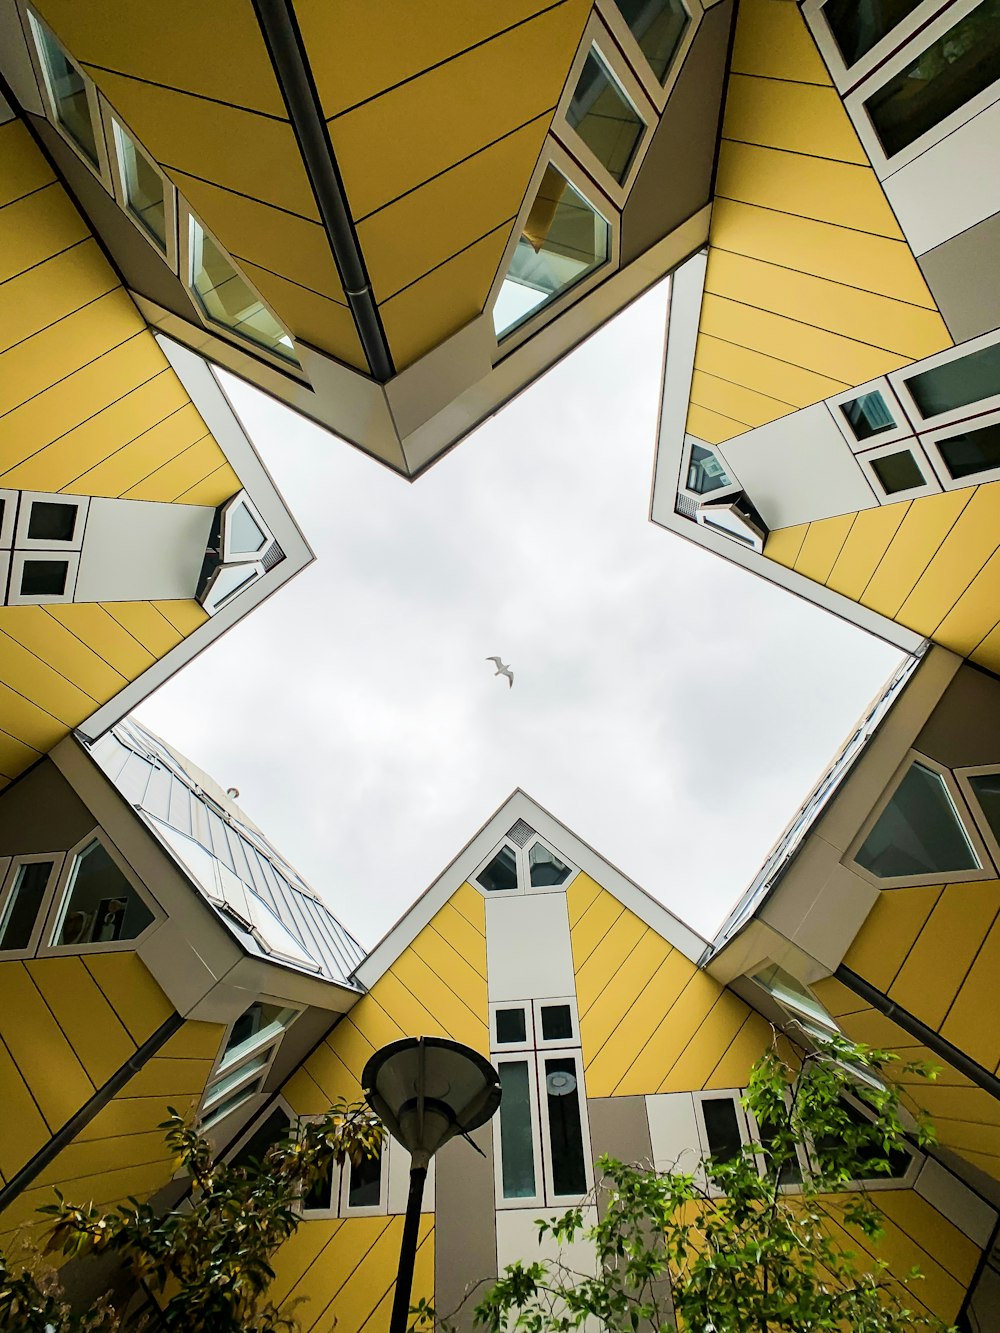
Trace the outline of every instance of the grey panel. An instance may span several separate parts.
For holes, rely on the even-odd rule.
[[[128,286],[201,330],[190,301],[179,279],[144,238],[107,191],[67,145],[55,129],[44,119],[31,117],[31,124],[51,156],[59,173],[93,230],[97,233]]]
[[[5,790],[0,797],[0,855],[26,854],[69,850],[96,827],[97,821],[50,760],[46,759]]]
[[[1000,679],[966,664],[961,667],[939,703],[914,742],[914,748],[948,767],[970,766],[1000,762]]]
[[[605,1154],[629,1164],[650,1164],[652,1160],[652,1146],[644,1097],[638,1096],[588,1098],[588,1112],[594,1160]],[[603,1216],[603,1201],[599,1194],[598,1201],[599,1209]]]
[[[723,99],[726,56],[733,17],[733,0],[725,0],[705,14],[628,197],[622,218],[621,263],[625,266],[709,202]]]
[[[489,1122],[470,1135],[485,1156],[475,1153],[469,1144],[460,1139],[451,1140],[437,1155],[435,1165],[435,1302],[440,1316],[449,1317],[462,1306],[467,1293],[482,1280],[495,1280],[497,1273],[496,1222],[494,1204],[494,1186],[492,1128]],[[472,1309],[478,1300],[478,1292],[468,1301],[453,1321],[460,1333],[465,1333],[472,1328]]]
[[[961,342],[997,328],[1000,305],[1000,265],[996,262],[1000,249],[1000,214],[995,214],[919,257],[918,263],[955,342]]]

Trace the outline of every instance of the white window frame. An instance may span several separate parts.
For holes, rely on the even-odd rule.
[[[982,775],[1000,775],[1000,760],[991,764],[968,766],[955,770],[955,778],[968,806],[975,824],[996,866],[1000,867],[1000,841],[994,833],[971,784],[970,779]]]
[[[105,138],[109,147],[110,172],[115,200],[123,212],[161,260],[166,262],[175,273],[178,269],[177,192],[173,184],[150,155],[102,97],[100,101],[100,109],[103,120]],[[162,182],[164,199],[164,223],[166,235],[166,250],[135,215],[129,203],[126,182],[121,139],[122,135],[126,136]]]
[[[532,1153],[536,1191],[532,1196],[509,1198],[503,1194],[502,1132],[502,1107],[495,1120],[493,1136],[494,1161],[495,1205],[498,1210],[537,1208],[545,1205],[546,1182],[541,1151],[542,1131],[537,1054],[532,1050],[509,1051],[501,1049],[491,1054],[491,1062],[498,1071],[503,1064],[527,1064],[530,1114],[532,1135]]]
[[[940,449],[941,442],[949,440],[961,433],[974,431],[982,427],[1000,424],[1000,412],[993,412],[981,417],[977,416],[921,434],[920,441],[944,491],[965,490],[984,484],[1000,480],[1000,465],[958,478],[953,478]]]
[[[657,111],[663,112],[698,30],[705,8],[700,0],[681,0],[688,14],[689,21],[667,73],[666,81],[661,84],[647,61],[635,36],[613,0],[598,0],[597,9],[616,42],[624,53],[634,73]]]
[[[762,553],[767,537],[767,532],[761,532],[737,507],[738,498],[745,493],[742,488],[723,493],[713,492],[700,499],[695,518],[697,524],[758,553]],[[729,526],[711,520],[723,516],[729,519]],[[743,533],[742,537],[736,532],[737,527]]]
[[[526,843],[523,848],[518,849],[522,857],[524,893],[531,894],[565,893],[579,872],[578,867],[540,835],[536,833]],[[566,866],[569,873],[560,885],[532,885],[530,879],[530,851],[538,842],[555,856]]]
[[[221,555],[223,564],[237,564],[260,563],[265,553],[275,540],[267,524],[245,490],[241,490],[223,505],[221,519]],[[230,525],[233,512],[241,506],[245,508],[250,516],[260,529],[265,539],[263,546],[255,553],[239,553],[232,550]]]
[[[963,797],[960,786],[951,770],[920,752],[910,749],[840,861],[853,873],[878,889],[889,889],[949,883],[973,882],[997,877],[997,871],[980,834],[975,820]],[[934,871],[926,874],[879,878],[858,863],[855,858],[880,817],[893,798],[898,788],[914,762],[941,776],[966,836],[980,865],[968,870],[950,871]]]
[[[35,918],[27,945],[22,949],[0,949],[0,961],[34,957],[44,932],[66,857],[65,851],[15,855],[4,859],[3,877],[0,881],[0,936],[6,927],[8,913],[19,868],[29,864],[51,862],[52,866]]]
[[[390,1157],[395,1146],[387,1133],[382,1140],[380,1156],[379,1204],[367,1206],[353,1206],[349,1204],[350,1160],[340,1163],[332,1162],[331,1166],[329,1206],[320,1208],[304,1207],[304,1196],[296,1203],[295,1210],[304,1221],[342,1219],[352,1217],[373,1217],[389,1215],[389,1185]],[[293,1114],[291,1123],[301,1125],[315,1123],[322,1119],[320,1115],[306,1114],[297,1116]]]
[[[229,251],[182,198],[177,197],[178,247],[178,273],[193,308],[197,321],[210,333],[226,343],[251,354],[300,382],[308,383],[301,365],[294,336],[260,292],[255,284],[247,278],[239,264],[234,261]],[[292,341],[294,362],[269,351],[266,347],[251,338],[239,334],[224,324],[210,319],[204,310],[194,284],[193,266],[195,226],[207,235],[224,255],[234,270]]]
[[[926,371],[935,369],[950,362],[959,360],[986,347],[1000,342],[1000,332],[992,330],[986,333],[892,372],[888,376],[889,382],[913,424],[914,432],[920,435],[947,425],[953,425],[1000,409],[1000,392],[957,408],[929,417],[923,417],[906,383]]]
[[[584,1201],[594,1187],[592,1145],[581,1047],[564,1044],[540,1046],[534,1057],[537,1070],[538,1102],[542,1144],[542,1155],[546,1204],[550,1206],[567,1207]],[[544,1086],[545,1074],[544,1070],[545,1062],[554,1058],[573,1059],[576,1067],[577,1090],[580,1113],[585,1180],[585,1190],[580,1194],[556,1194],[552,1176],[553,1167],[550,1141],[550,1129]]]
[[[581,1044],[576,996],[534,999],[531,1003],[533,1010],[533,1018],[535,1037],[535,1047],[540,1051],[550,1051],[557,1048],[561,1049],[569,1046],[579,1050]],[[571,1022],[571,1035],[567,1037],[545,1039],[543,1035],[542,1018],[542,1009],[563,1005],[569,1009]]]
[[[743,489],[721,451],[720,446],[712,444],[693,435],[685,434],[679,479],[679,488],[695,505],[699,505],[704,501],[710,499],[725,499],[726,497],[739,495]],[[700,493],[690,487],[687,482],[691,464],[691,454],[695,445],[714,454],[730,478],[730,484]]]
[[[648,96],[643,85],[622,57],[606,26],[595,11],[588,21],[553,119],[553,132],[559,140],[601,183],[602,187],[618,208],[623,208],[658,124],[658,111]],[[643,124],[643,130],[623,180],[620,184],[569,122],[568,114],[584,65],[592,51],[596,51],[597,57]]]
[[[523,847],[518,847],[508,836],[501,839],[470,875],[468,881],[486,900],[534,894],[565,893],[579,873],[579,868],[537,832],[533,832]],[[568,867],[569,873],[561,884],[533,886],[530,881],[530,849],[539,843]],[[480,883],[478,877],[492,862],[505,845],[514,853],[518,885],[516,889],[502,890],[488,890]]]
[[[845,64],[836,41],[823,13],[826,0],[804,0],[802,12],[838,91],[844,96],[878,68],[918,31],[927,20],[940,9],[941,0],[927,0],[896,25],[869,51],[850,66]]]
[[[710,1180],[702,1165],[710,1157],[712,1152],[702,1107],[704,1102],[730,1099],[734,1107],[742,1144],[746,1147],[754,1138],[749,1117],[741,1101],[743,1088],[725,1089],[697,1090],[692,1093],[695,1112],[695,1125],[698,1138],[700,1157],[698,1175],[703,1188],[711,1198],[723,1197],[725,1192]],[[755,1154],[759,1172],[764,1169],[759,1154]]]
[[[109,150],[105,135],[96,86],[45,20],[30,6],[24,5],[27,46],[48,121],[87,169],[109,189],[112,176]],[[58,115],[57,104],[50,83],[45,61],[39,43],[39,29],[45,29],[56,41],[67,60],[81,77],[85,90],[99,161],[96,166],[63,125]]]
[[[851,451],[855,456],[910,437],[915,431],[899,398],[886,377],[880,377],[826,399],[825,403],[838,429]],[[896,424],[894,428],[871,436],[864,440],[857,440],[842,409],[843,405],[874,392],[880,393]]]
[[[202,606],[208,616],[213,616],[245,592],[255,583],[265,576],[266,571],[260,559],[249,561],[239,561],[220,564],[212,575],[201,599]],[[225,571],[230,571],[235,568],[255,570],[255,576],[217,599],[213,594],[213,590],[220,579],[220,575]]]
[[[843,100],[868,157],[880,180],[885,180],[1000,99],[1000,80],[998,80],[891,157],[887,157],[864,104],[883,86],[978,6],[977,0],[957,0],[924,27],[915,38],[904,45],[882,64],[872,76],[855,87]]]
[[[42,943],[37,951],[38,956],[62,956],[103,952],[134,952],[139,946],[165,919],[164,911],[106,835],[98,826],[66,852],[55,890],[47,909]],[[67,945],[59,945],[55,943],[72,895],[74,873],[79,857],[94,844],[98,843],[112,860],[137,896],[151,914],[153,919],[137,936],[127,939]]]
[[[907,1153],[910,1158],[910,1164],[903,1176],[882,1175],[870,1177],[857,1177],[850,1183],[867,1192],[872,1190],[903,1189],[912,1187],[925,1159],[924,1155],[905,1138],[897,1150]],[[863,1100],[842,1089],[841,1097],[868,1118],[871,1119],[871,1108],[867,1107]],[[814,1145],[810,1142],[804,1145],[810,1171],[815,1150]],[[803,1145],[796,1145],[801,1159]]]
[[[13,544],[18,551],[29,552],[39,551],[47,554],[53,552],[65,553],[82,550],[91,497],[29,491],[21,491],[19,495],[17,521]],[[73,537],[65,542],[54,543],[50,538],[30,538],[28,534],[32,506],[36,503],[54,503],[76,508],[77,512]]]
[[[75,591],[79,568],[80,556],[79,551],[46,548],[11,552],[9,587],[7,605],[40,605],[72,603],[75,599]],[[67,565],[67,574],[65,588],[62,594],[23,594],[20,589],[25,561],[48,558],[64,561]]]
[[[509,1053],[535,1050],[535,1037],[533,1009],[533,1002],[527,999],[518,1001],[508,1001],[490,1002],[489,1007],[490,1038],[492,1048],[500,1058]],[[519,1009],[525,1014],[525,1040],[514,1042],[500,1042],[497,1036],[496,1017],[497,1011],[506,1011]]]
[[[856,460],[879,501],[883,505],[891,505],[922,497],[940,493],[942,486],[929,458],[915,437],[907,437],[900,440],[881,444],[877,447],[855,455]],[[910,453],[924,477],[923,484],[898,491],[890,492],[885,490],[873,465],[877,460],[904,452]]]
[[[16,490],[0,489],[0,501],[3,501],[3,513],[0,519],[0,548],[8,550],[13,547],[17,516],[21,492]]]
[[[282,1024],[276,1020],[237,1047],[227,1051],[227,1045],[235,1025],[246,1011],[245,1009],[229,1024],[214,1065],[207,1081],[198,1115],[200,1127],[203,1131],[213,1128],[241,1108],[253,1095],[262,1092],[278,1049],[286,1033],[302,1012],[300,1008],[286,1003],[283,999],[259,996],[254,1002],[278,1006],[292,1015]],[[246,1095],[223,1116],[213,1118],[213,1110],[244,1090]],[[236,1080],[221,1090],[218,1085],[246,1065],[245,1078]],[[251,1068],[260,1054],[266,1057],[263,1066]]]
[[[485,304],[484,310],[497,351],[495,363],[499,362],[615,273],[619,267],[621,222],[620,213],[608,195],[601,191],[575,158],[551,135],[546,141],[529,183]],[[609,226],[609,246],[607,258],[593,271],[541,306],[511,330],[497,337],[493,323],[493,311],[544,174],[551,164]]]

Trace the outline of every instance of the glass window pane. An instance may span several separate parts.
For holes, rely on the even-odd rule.
[[[526,1041],[526,1020],[523,1008],[498,1009],[495,1014],[496,1040],[498,1045],[516,1042],[520,1043]]]
[[[873,391],[841,404],[841,409],[856,439],[860,441],[895,428],[896,422],[886,403],[882,394],[878,391]]]
[[[665,82],[668,71],[690,20],[687,12],[679,0],[616,0],[617,5],[651,68],[661,83]]]
[[[257,554],[267,542],[267,537],[244,504],[240,503],[229,513],[229,537],[232,550],[237,554]]]
[[[514,850],[505,845],[488,865],[477,877],[477,882],[488,891],[506,891],[518,889],[516,858]]]
[[[623,182],[644,131],[644,124],[633,106],[596,50],[592,48],[587,57],[567,113],[568,122],[616,181]]]
[[[922,416],[929,418],[947,411],[955,410],[1000,393],[1000,342],[982,348],[975,352],[922,372],[908,379],[906,383]]]
[[[930,45],[865,102],[865,109],[886,153],[890,157],[915,141],[1000,78],[1000,0],[984,1]]]
[[[31,505],[28,528],[28,538],[32,540],[61,541],[69,542],[73,539],[78,512],[78,505],[63,503],[34,501]]]
[[[533,887],[551,887],[561,885],[569,876],[570,868],[564,863],[549,849],[539,842],[531,847],[529,854],[530,882]]]
[[[101,843],[95,841],[78,856],[70,880],[69,896],[55,943],[59,945],[80,945],[134,939],[152,922],[153,916]]]
[[[587,1189],[576,1063],[572,1058],[545,1059],[545,1082],[554,1193],[558,1195],[583,1195]]]
[[[83,76],[71,62],[56,38],[42,25],[32,20],[32,24],[58,121],[93,164],[98,165],[97,143]]]
[[[291,1126],[287,1114],[279,1107],[260,1123],[234,1156],[228,1160],[231,1167],[250,1167],[261,1162],[271,1147],[287,1138]]]
[[[206,1130],[217,1123],[236,1110],[250,1099],[258,1090],[254,1084],[240,1090],[212,1107],[207,1113],[201,1124],[201,1129]]]
[[[796,1011],[809,1016],[834,1033],[838,1031],[837,1025],[823,1006],[812,995],[804,985],[777,965],[773,964],[754,975],[753,979],[762,986],[782,1004]]]
[[[1000,842],[1000,772],[979,775],[969,778],[970,785],[995,838]]]
[[[721,461],[713,451],[696,443],[692,443],[688,467],[687,488],[700,495],[734,484],[727,474]]]
[[[501,338],[606,262],[609,254],[610,230],[608,223],[553,165],[546,168],[495,305],[493,315],[496,334]]]
[[[941,775],[914,762],[855,857],[858,864],[880,878],[891,878],[949,873],[976,868],[979,864]]]
[[[68,563],[63,560],[51,560],[32,559],[23,561],[20,588],[21,595],[30,596],[62,596],[65,592],[68,575]]]
[[[827,0],[822,12],[846,66],[853,65],[917,7],[921,0]]]
[[[124,189],[128,210],[158,243],[165,253],[167,244],[164,186],[163,179],[144,154],[120,125],[115,122],[115,135],[122,171]]]
[[[25,864],[18,868],[0,927],[0,950],[18,950],[27,948],[43,900],[53,863],[47,861]]]
[[[778,1183],[782,1186],[801,1183],[802,1179],[801,1168],[797,1157],[794,1153],[783,1162]],[[769,1151],[775,1143],[783,1127],[770,1123],[760,1122],[758,1126],[759,1131],[758,1138],[761,1147]],[[773,1161],[768,1157],[767,1175],[773,1182],[775,1175],[775,1167]]]
[[[498,1067],[502,1091],[500,1110],[501,1158],[503,1198],[530,1198],[536,1195],[531,1109],[529,1086],[529,1067],[527,1062],[503,1062]]]
[[[335,1180],[339,1180],[340,1168],[331,1160],[323,1168],[303,1197],[302,1207],[304,1211],[331,1211],[335,1208],[333,1194]]]
[[[898,452],[882,456],[871,461],[872,468],[886,493],[893,494],[924,485],[925,479],[919,466],[909,450],[903,449]]]
[[[542,1005],[541,1010],[541,1018],[542,1036],[544,1040],[572,1040],[573,1034],[572,1012],[569,1005]]]
[[[211,320],[297,365],[290,336],[264,306],[260,299],[234,267],[228,258],[192,218],[192,285],[206,316]]]
[[[903,1179],[914,1160],[906,1150],[894,1149],[887,1154],[872,1120],[847,1099],[840,1099],[838,1111],[844,1114],[854,1128],[861,1131],[859,1142],[850,1149],[850,1159],[862,1168],[857,1174],[857,1179]],[[828,1171],[842,1164],[845,1156],[845,1146],[842,1134],[832,1134],[819,1137],[814,1142],[814,1154],[823,1168]],[[887,1160],[889,1171],[877,1171],[872,1164],[879,1160]]]
[[[270,1051],[268,1050],[239,1065],[223,1075],[213,1079],[208,1088],[208,1098],[213,1104],[213,1114],[215,1103],[232,1089],[239,1086],[243,1091],[257,1091],[263,1080],[254,1076],[261,1075],[266,1068],[270,1057]],[[248,1078],[252,1081],[249,1089],[242,1089],[242,1085]]]
[[[373,1157],[365,1158],[357,1164],[351,1162],[348,1189],[348,1207],[377,1207],[380,1202],[381,1180],[381,1152]]]
[[[248,1048],[269,1036],[277,1035],[290,1025],[297,1014],[297,1010],[258,1001],[251,1004],[247,1009],[234,1023],[225,1048],[226,1058],[223,1063],[228,1064],[243,1054],[243,1048]]]
[[[229,567],[221,567],[213,581],[206,599],[214,609],[218,609],[246,586],[257,578],[259,573],[258,567],[252,564],[237,564]]]
[[[988,426],[963,432],[938,441],[937,445],[949,474],[956,480],[974,476],[978,473],[1000,468],[1000,422]]]
[[[708,1141],[710,1155],[719,1162],[728,1162],[733,1160],[740,1154],[742,1147],[742,1140],[736,1108],[732,1097],[704,1099],[700,1104]]]

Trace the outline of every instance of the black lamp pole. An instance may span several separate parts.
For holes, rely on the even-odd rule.
[[[406,1333],[412,1287],[422,1202],[428,1166],[412,1165],[411,1170],[407,1205],[401,1242],[397,1276],[389,1327],[389,1333]]]

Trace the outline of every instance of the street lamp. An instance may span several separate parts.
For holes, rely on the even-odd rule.
[[[401,1039],[380,1049],[368,1061],[362,1073],[364,1096],[391,1136],[409,1151],[411,1158],[410,1181],[389,1333],[406,1333],[422,1198],[429,1163],[436,1151],[457,1134],[464,1136],[493,1117],[501,1101],[499,1074],[485,1058],[472,1049],[446,1039],[431,1037]]]

